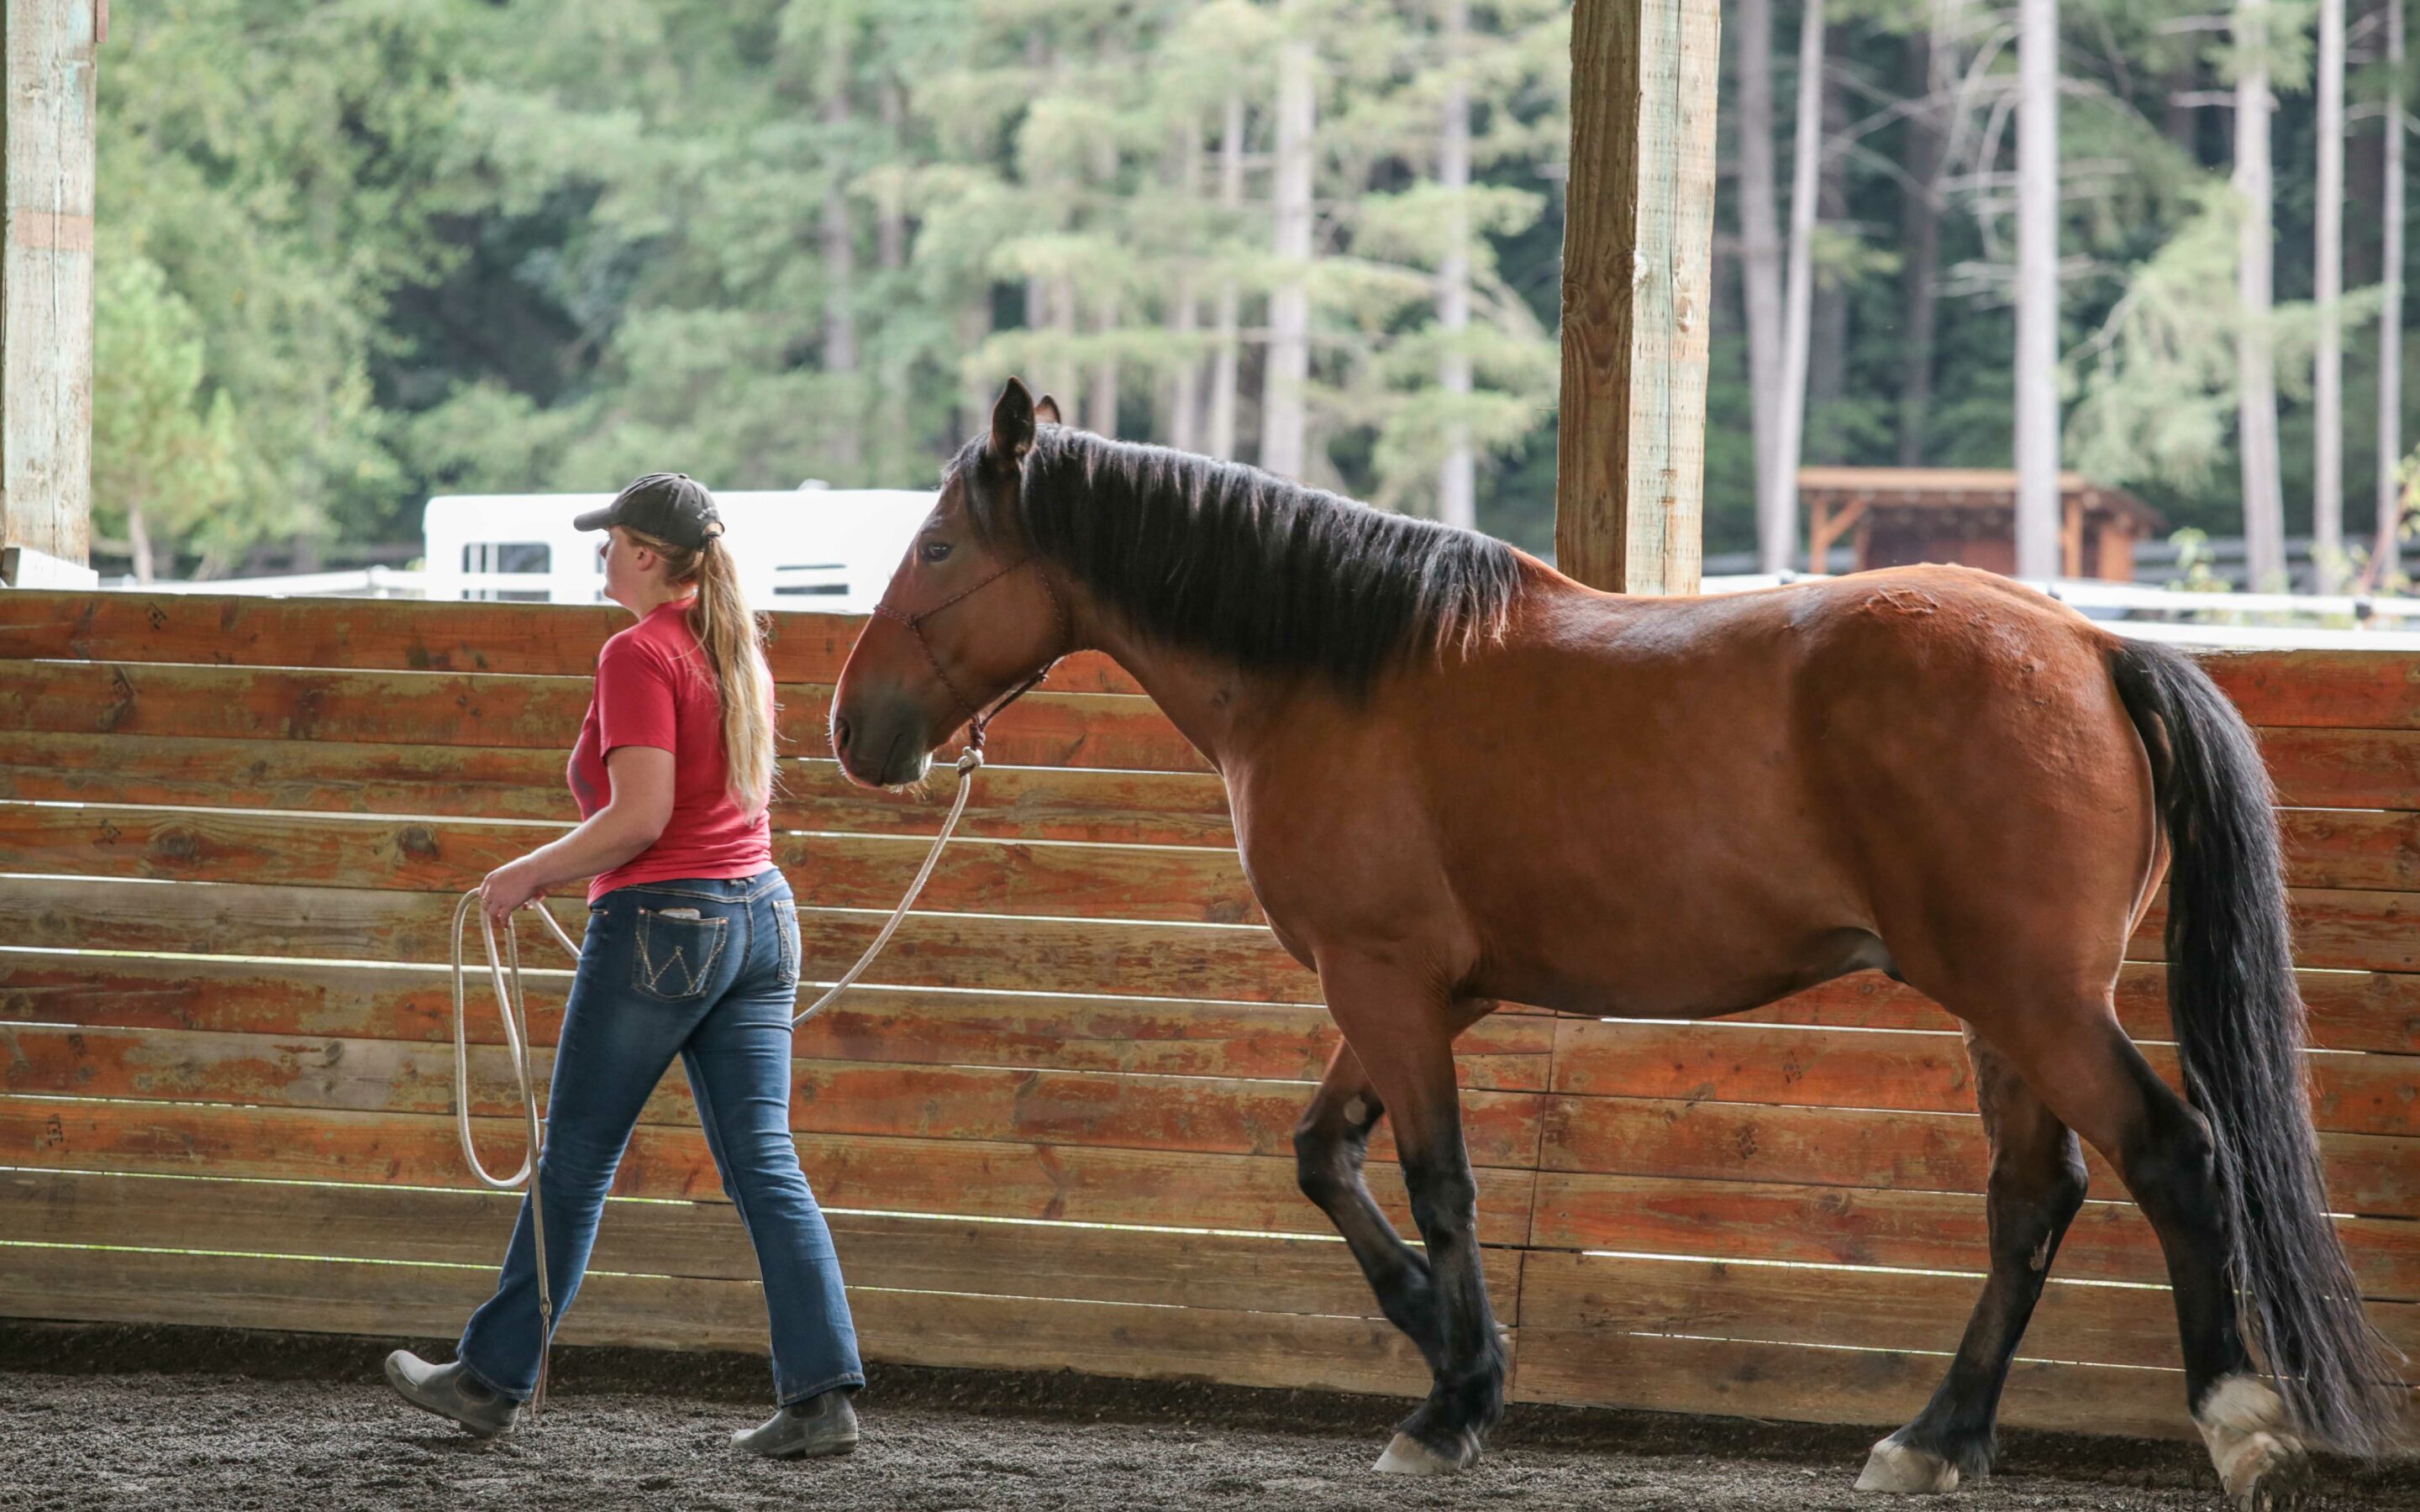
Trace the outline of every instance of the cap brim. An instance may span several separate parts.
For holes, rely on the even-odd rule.
[[[575,530],[584,532],[602,530],[613,523],[618,501],[614,503],[586,512],[576,517],[573,522]]]

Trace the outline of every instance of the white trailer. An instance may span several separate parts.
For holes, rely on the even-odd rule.
[[[936,496],[929,492],[887,489],[840,490],[811,484],[790,492],[721,491],[715,495],[751,603],[755,608],[863,613],[874,608]],[[430,599],[490,599],[583,604],[602,601],[601,534],[573,530],[575,516],[611,501],[612,494],[440,495],[426,505],[424,593]]]

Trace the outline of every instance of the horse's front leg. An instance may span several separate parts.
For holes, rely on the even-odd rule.
[[[1434,1372],[1443,1365],[1443,1349],[1429,1263],[1421,1252],[1404,1242],[1371,1196],[1364,1181],[1363,1165],[1369,1136],[1384,1109],[1350,1043],[1344,1043],[1333,1052],[1316,1093],[1297,1122],[1294,1137],[1300,1190],[1329,1217],[1370,1283],[1384,1315],[1415,1342]]]
[[[1429,1474],[1466,1468],[1478,1462],[1484,1436],[1502,1415],[1505,1355],[1488,1301],[1477,1239],[1477,1193],[1462,1134],[1451,1043],[1461,1025],[1451,995],[1399,968],[1377,962],[1333,963],[1322,958],[1321,974],[1329,1007],[1378,1101],[1389,1116],[1414,1217],[1424,1243],[1431,1336],[1397,1319],[1420,1346],[1433,1369],[1433,1388],[1426,1401],[1402,1423],[1377,1468],[1386,1473]]]

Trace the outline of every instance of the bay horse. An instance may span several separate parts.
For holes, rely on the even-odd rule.
[[[2271,785],[2242,717],[2191,658],[2116,636],[2011,580],[1966,568],[1904,568],[1721,597],[1632,597],[1593,592],[1498,541],[1361,505],[1245,467],[1078,432],[1012,378],[984,434],[967,444],[845,665],[832,702],[831,744],[849,779],[890,787],[921,781],[937,747],[1071,651],[1098,648],[1125,669],[1223,777],[1244,870],[1280,943],[1318,976],[1342,1040],[1295,1134],[1301,1190],[1333,1220],[1389,1318],[1432,1367],[1433,1390],[1397,1429],[1376,1468],[1418,1474],[1471,1467],[1502,1411],[1505,1359],[1476,1249],[1476,1191],[1461,1132],[1452,1041],[1503,1000],[1596,1017],[1699,1019],[1754,1008],[1842,974],[1875,967],[1922,991],[1962,1019],[1990,1145],[1988,1279],[1944,1382],[1913,1420],[1873,1446],[1860,1488],[1944,1491],[1991,1470],[2004,1378],[2087,1180],[2078,1136],[2106,1156],[2157,1230],[2174,1288],[2190,1411],[2228,1493],[2244,1504],[2284,1489],[2309,1443],[2381,1453],[2399,1434],[2398,1358],[2368,1324],[2327,1210],[2301,1064],[2303,1039]],[[2169,1003],[2191,1103],[2163,1083],[2118,1026],[2112,999],[2124,949],[2166,874]],[[1363,1149],[1381,1113],[1390,1119],[1421,1248],[1401,1240],[1362,1183]]]

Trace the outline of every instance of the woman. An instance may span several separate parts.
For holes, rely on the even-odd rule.
[[[854,1330],[829,1230],[800,1169],[789,1129],[791,1025],[800,956],[792,894],[769,856],[768,797],[774,770],[771,683],[711,494],[686,475],[657,473],[636,480],[607,507],[578,517],[579,530],[604,530],[605,594],[639,618],[606,642],[568,776],[583,822],[570,833],[488,874],[481,887],[483,909],[498,922],[567,881],[588,877],[589,919],[554,1060],[539,1181],[556,1322],[574,1302],[613,1176],[643,1106],[676,1053],[683,1060],[710,1150],[757,1253],[769,1315],[778,1412],[762,1427],[733,1434],[734,1447],[779,1458],[848,1452],[859,1437],[849,1396],[864,1383]],[[495,1294],[468,1321],[452,1365],[437,1366],[399,1350],[386,1360],[387,1379],[405,1398],[487,1438],[509,1429],[536,1385],[542,1351],[530,1204],[524,1199]]]

